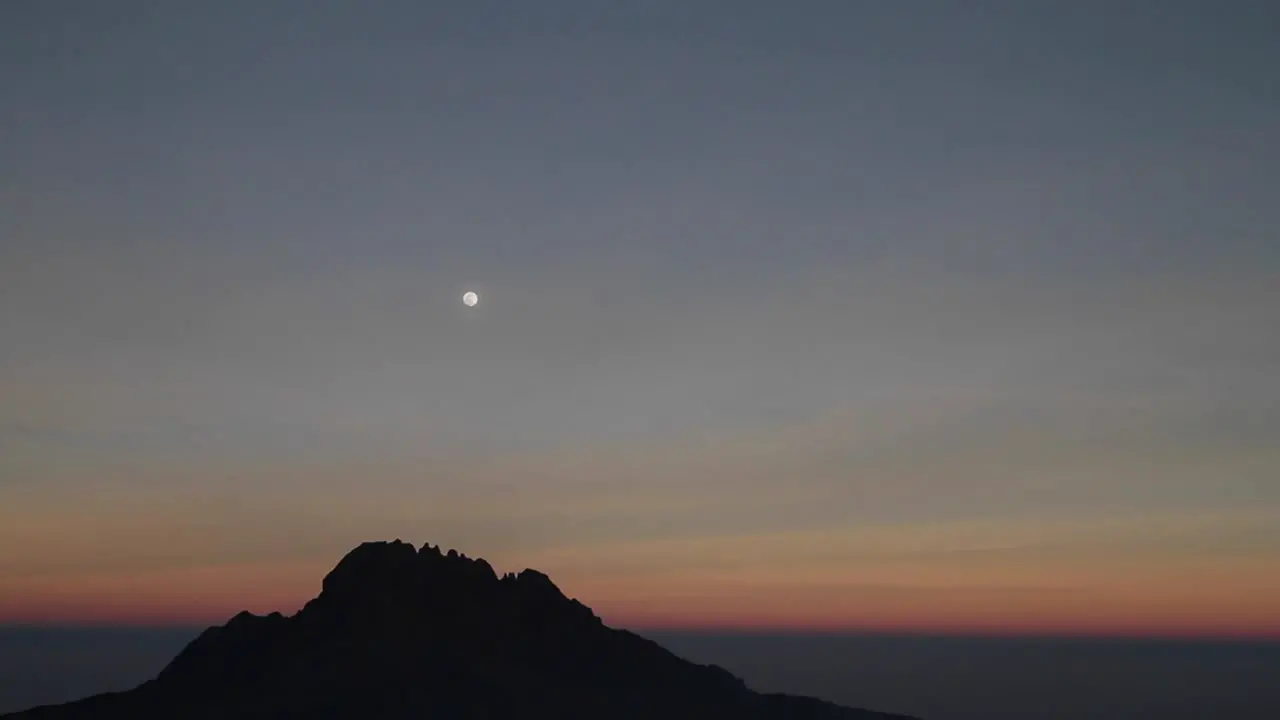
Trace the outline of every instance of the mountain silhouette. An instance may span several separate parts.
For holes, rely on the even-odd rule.
[[[721,667],[696,665],[631,632],[608,628],[586,605],[565,597],[546,575],[530,569],[498,577],[488,562],[427,545],[420,550],[399,541],[364,543],[348,553],[324,579],[321,593],[293,616],[238,614],[223,626],[207,629],[187,646],[153,679],[129,691],[98,695],[67,704],[41,707],[3,716],[10,720],[54,720],[182,718],[186,720],[241,719],[491,720],[537,718],[664,720],[716,718],[751,720],[912,720],[903,716],[846,708],[812,698],[755,692]]]

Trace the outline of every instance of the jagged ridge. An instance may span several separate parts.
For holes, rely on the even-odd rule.
[[[11,718],[70,720],[93,717],[392,718],[702,718],[902,718],[840,707],[812,699],[754,693],[725,669],[685,662],[653,642],[626,631],[608,628],[586,605],[564,596],[547,575],[530,569],[498,576],[488,562],[427,544],[420,550],[399,541],[363,543],[346,555],[323,580],[321,593],[293,616],[240,614],[198,636],[153,680],[129,692],[93,697],[80,702],[19,713]]]

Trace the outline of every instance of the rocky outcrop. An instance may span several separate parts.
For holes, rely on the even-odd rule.
[[[565,596],[547,575],[531,569],[499,576],[487,562],[428,545],[420,549],[398,541],[365,543],[348,553],[323,580],[321,593],[294,616],[238,614],[221,627],[209,628],[193,641],[154,679],[133,690],[4,716],[12,719],[165,718],[360,718],[394,720],[413,718],[617,718],[621,720],[707,718],[847,720],[902,717],[840,707],[813,699],[755,693],[725,669],[686,662],[650,640],[605,626],[586,605]]]

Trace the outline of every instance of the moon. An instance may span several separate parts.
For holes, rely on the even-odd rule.
[[[475,307],[479,301],[479,298],[478,294],[472,291],[468,291],[463,294],[462,299],[463,304],[469,307]]]

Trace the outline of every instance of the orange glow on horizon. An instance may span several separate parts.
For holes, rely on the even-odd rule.
[[[1212,618],[1200,613],[1099,612],[1073,616],[1028,610],[1007,615],[945,612],[868,613],[846,617],[830,614],[804,615],[793,607],[758,607],[711,613],[678,608],[638,608],[620,603],[608,603],[594,608],[609,626],[636,630],[753,633],[878,634],[1007,637],[1143,638],[1280,641],[1280,612],[1261,612]],[[22,602],[0,600],[0,624],[46,626],[128,626],[145,627],[221,625],[239,612],[294,614],[315,594],[277,590],[256,593],[248,603],[236,603],[223,596],[208,596],[202,601],[186,596],[180,604],[162,597],[124,601],[119,598],[85,594],[73,597],[34,597]]]
[[[567,596],[581,600],[612,626],[630,628],[781,632],[1280,639],[1280,573],[1269,545],[1272,517],[1244,513],[1084,523],[1003,522],[843,528],[770,534],[568,544],[550,548],[479,549],[499,561],[498,573],[533,567],[545,571]],[[114,548],[106,563],[71,545],[47,550],[45,559],[25,554],[0,581],[0,622],[49,625],[216,625],[242,611],[293,614],[317,593],[337,554],[326,549],[248,561],[170,560],[157,554],[137,559],[124,548]],[[1255,534],[1228,546],[1212,544],[1225,529],[1242,527]],[[1168,549],[1145,538],[1173,538]]]
[[[1091,622],[1085,619],[1018,623],[910,620],[877,622],[829,620],[807,621],[786,621],[771,617],[753,618],[686,618],[667,616],[638,614],[604,619],[611,625],[635,630],[744,633],[849,634],[925,635],[932,636],[1130,638],[1280,641],[1280,620],[1257,625],[1240,622],[1211,625],[1190,625],[1171,620],[1164,622]]]
[[[1280,642],[1280,621],[1257,625],[1239,622],[1204,625],[1186,625],[1173,620],[1160,622],[1099,623],[1082,619],[1054,622],[1029,623],[897,621],[891,622],[786,620],[775,617],[698,618],[649,613],[603,616],[608,626],[636,631],[707,632],[753,634],[865,634],[976,637],[1038,637],[1247,641]],[[107,613],[66,605],[38,612],[10,612],[18,608],[8,608],[0,618],[0,625],[51,627],[202,627],[221,625],[243,609],[261,615],[277,612],[290,616],[301,607],[258,603],[233,610],[219,607],[197,608],[135,607]]]

